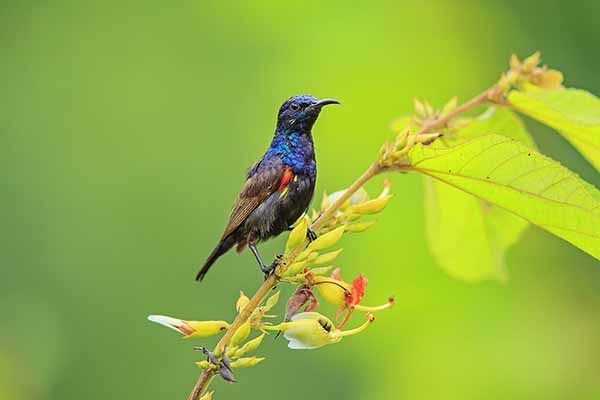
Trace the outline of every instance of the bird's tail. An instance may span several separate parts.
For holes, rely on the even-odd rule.
[[[230,236],[219,242],[205,262],[204,264],[196,276],[196,281],[202,281],[204,277],[210,268],[213,264],[218,258],[229,250],[235,243],[235,239]]]

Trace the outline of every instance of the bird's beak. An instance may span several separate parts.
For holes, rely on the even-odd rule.
[[[326,105],[333,104],[342,104],[338,100],[330,98],[325,98],[327,99],[322,99],[311,105],[311,107],[316,108],[320,108]]]

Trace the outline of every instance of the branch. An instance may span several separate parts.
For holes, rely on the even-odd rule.
[[[306,246],[309,241],[305,240],[302,244],[297,246],[281,259],[275,273],[271,274],[259,288],[247,304],[236,317],[226,332],[215,347],[215,352],[219,352],[227,345],[238,328],[248,320],[252,313],[261,303],[266,296],[280,281],[280,274],[287,266],[292,264],[298,255]],[[363,173],[353,184],[314,221],[310,228],[316,231],[330,221],[340,207],[357,191],[374,176],[391,169],[381,165],[379,157]],[[497,96],[499,86],[495,85],[443,116],[427,122],[416,132],[415,136],[426,134],[443,127],[452,119],[476,106],[491,100]],[[209,368],[202,371],[193,390],[187,400],[198,400],[205,390],[217,371]]]

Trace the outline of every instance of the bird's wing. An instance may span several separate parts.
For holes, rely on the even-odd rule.
[[[247,179],[231,212],[228,224],[221,239],[223,240],[236,230],[257,207],[267,198],[276,191],[283,191],[292,180],[294,176],[292,169],[282,163],[279,158],[275,161],[267,163],[263,162],[251,171],[252,172]]]

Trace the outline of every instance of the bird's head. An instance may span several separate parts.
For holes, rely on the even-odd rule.
[[[311,95],[296,95],[286,100],[280,108],[278,115],[278,130],[310,131],[314,123],[318,117],[322,108],[326,105],[333,104],[340,104],[339,100],[328,98],[320,100]]]

